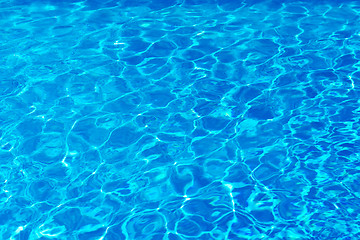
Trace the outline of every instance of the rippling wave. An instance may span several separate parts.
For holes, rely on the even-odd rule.
[[[359,215],[360,209],[360,101],[360,3],[356,1],[275,1],[186,0],[56,1],[2,0],[0,4],[0,239],[133,240],[227,239],[231,240],[252,239],[360,239]]]

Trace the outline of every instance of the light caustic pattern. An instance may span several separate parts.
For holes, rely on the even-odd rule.
[[[310,1],[154,1],[15,1],[0,1],[0,147],[0,239],[64,239],[68,240],[177,239],[359,239],[360,187],[359,93],[360,23],[360,2]]]

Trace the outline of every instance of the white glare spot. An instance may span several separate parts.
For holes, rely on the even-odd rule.
[[[188,201],[192,198],[188,198],[187,195],[182,196],[185,198],[185,201]]]
[[[232,191],[233,187],[231,184],[224,184],[225,187],[229,188],[230,191]]]
[[[66,158],[66,155],[62,160],[62,164],[66,167],[70,166],[65,162]]]
[[[351,76],[348,76],[348,77],[351,82],[352,89],[354,89],[355,85],[354,87],[354,81],[353,81]]]
[[[70,157],[71,156],[74,156],[78,154],[78,152],[76,151],[71,151],[73,152],[69,152]]]
[[[15,232],[15,234],[18,234],[19,232],[24,230],[23,226],[19,226]]]
[[[124,45],[125,43],[120,42],[116,41],[115,43],[114,41],[114,45]]]

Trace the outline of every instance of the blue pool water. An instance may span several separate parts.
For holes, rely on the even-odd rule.
[[[174,0],[67,0],[63,1],[37,0],[0,0],[0,239],[129,240],[171,240],[315,239],[360,239],[360,1],[284,1]]]

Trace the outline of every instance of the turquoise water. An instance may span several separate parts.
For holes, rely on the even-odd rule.
[[[360,1],[266,1],[186,0],[54,1],[0,0],[0,239],[129,240],[227,239],[232,240],[255,239],[360,239],[360,80]]]

